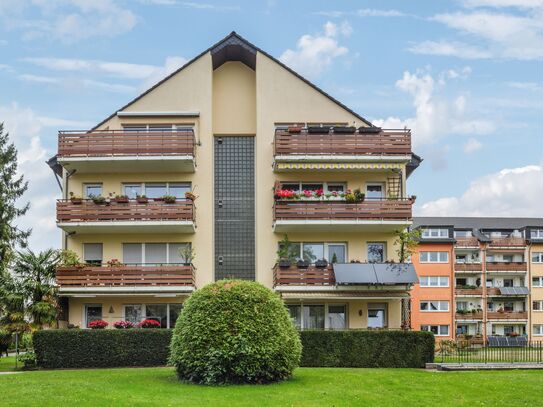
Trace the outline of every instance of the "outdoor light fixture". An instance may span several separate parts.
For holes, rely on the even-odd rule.
[[[115,313],[114,312],[114,308],[111,306],[110,305],[109,312],[111,314]]]

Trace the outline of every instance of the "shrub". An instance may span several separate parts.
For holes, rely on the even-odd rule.
[[[12,342],[12,336],[11,332],[8,331],[1,328],[0,329],[0,356],[1,358],[4,353],[7,357],[7,352],[9,347]]]
[[[268,383],[288,378],[299,364],[301,349],[299,336],[281,299],[274,293],[260,284],[254,282],[235,280],[224,280],[208,285],[194,293],[185,303],[174,330],[171,346],[170,362],[175,366],[180,379],[203,384],[248,383]]]
[[[23,369],[26,370],[31,370],[36,368],[37,367],[36,362],[36,356],[34,352],[32,351],[27,351],[26,353],[22,354],[17,357],[19,362],[23,363]]]
[[[433,362],[435,338],[430,332],[396,331],[368,331],[352,330],[350,331],[302,331],[301,336],[303,351],[301,366],[312,367],[379,367],[388,368],[399,367],[422,368],[427,363]]]
[[[131,322],[129,321],[117,321],[112,325],[117,329],[129,329],[134,328],[135,325]]]
[[[141,322],[137,325],[141,328],[147,329],[152,328],[160,328],[161,326],[160,322],[156,321],[158,320],[150,319],[146,319]]]
[[[157,366],[165,366],[168,358],[168,350],[171,337],[171,330],[163,329],[111,329],[97,330],[75,329],[65,329],[61,330],[42,330],[35,333],[33,339],[38,367],[49,368],[83,368],[106,367]]]
[[[89,323],[89,328],[92,329],[104,329],[110,324],[103,320],[96,320]]]

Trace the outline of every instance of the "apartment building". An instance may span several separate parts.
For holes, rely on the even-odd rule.
[[[415,218],[413,227],[421,229],[422,234],[416,254],[413,259],[420,282],[414,286],[412,293],[412,328],[419,330],[431,330],[440,339],[450,339],[465,335],[473,336],[483,343],[489,336],[522,335],[534,340],[543,339],[543,218],[507,218],[421,217]]]
[[[172,327],[185,299],[196,289],[221,278],[253,279],[279,292],[300,329],[397,328],[409,325],[409,290],[417,280],[413,264],[397,264],[395,231],[411,226],[413,199],[407,194],[407,179],[421,161],[412,151],[409,130],[381,130],[236,33],[232,33],[89,130],[81,132],[59,131],[58,154],[48,162],[60,181],[63,197],[57,204],[57,224],[63,233],[63,247],[77,253],[81,263],[58,268],[57,277],[62,306],[61,325],[87,326],[94,320],[140,322],[144,317],[158,320],[162,327]],[[287,234],[289,258],[280,259],[276,251]]]

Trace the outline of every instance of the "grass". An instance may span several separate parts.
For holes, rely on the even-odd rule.
[[[25,372],[15,375],[0,375],[0,406],[51,406],[66,405],[91,406],[111,405],[120,406],[144,405],[223,406],[353,406],[368,405],[391,406],[424,406],[439,402],[439,406],[528,406],[540,404],[540,390],[543,379],[543,371],[503,371],[438,373],[414,369],[359,369],[303,368],[297,369],[292,379],[279,384],[212,387],[178,383],[172,368],[62,370]]]
[[[491,348],[487,347],[485,348],[457,349],[451,352],[446,352],[442,355],[440,352],[436,353],[435,358],[435,362],[456,363],[490,363],[494,362],[499,363],[509,363],[513,362],[530,363],[541,363],[543,360],[543,347],[531,348],[509,348],[501,347]]]
[[[13,371],[15,370],[15,356],[11,356],[7,357],[4,356],[0,358],[0,372]]]

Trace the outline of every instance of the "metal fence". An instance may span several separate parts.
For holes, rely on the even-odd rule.
[[[445,341],[438,342],[435,357],[435,362],[440,363],[459,363],[463,364],[470,363],[478,364],[497,363],[505,364],[524,363],[540,364],[543,363],[543,342],[539,341],[529,341],[524,337],[509,341],[490,337],[486,344],[475,343],[467,340]]]

